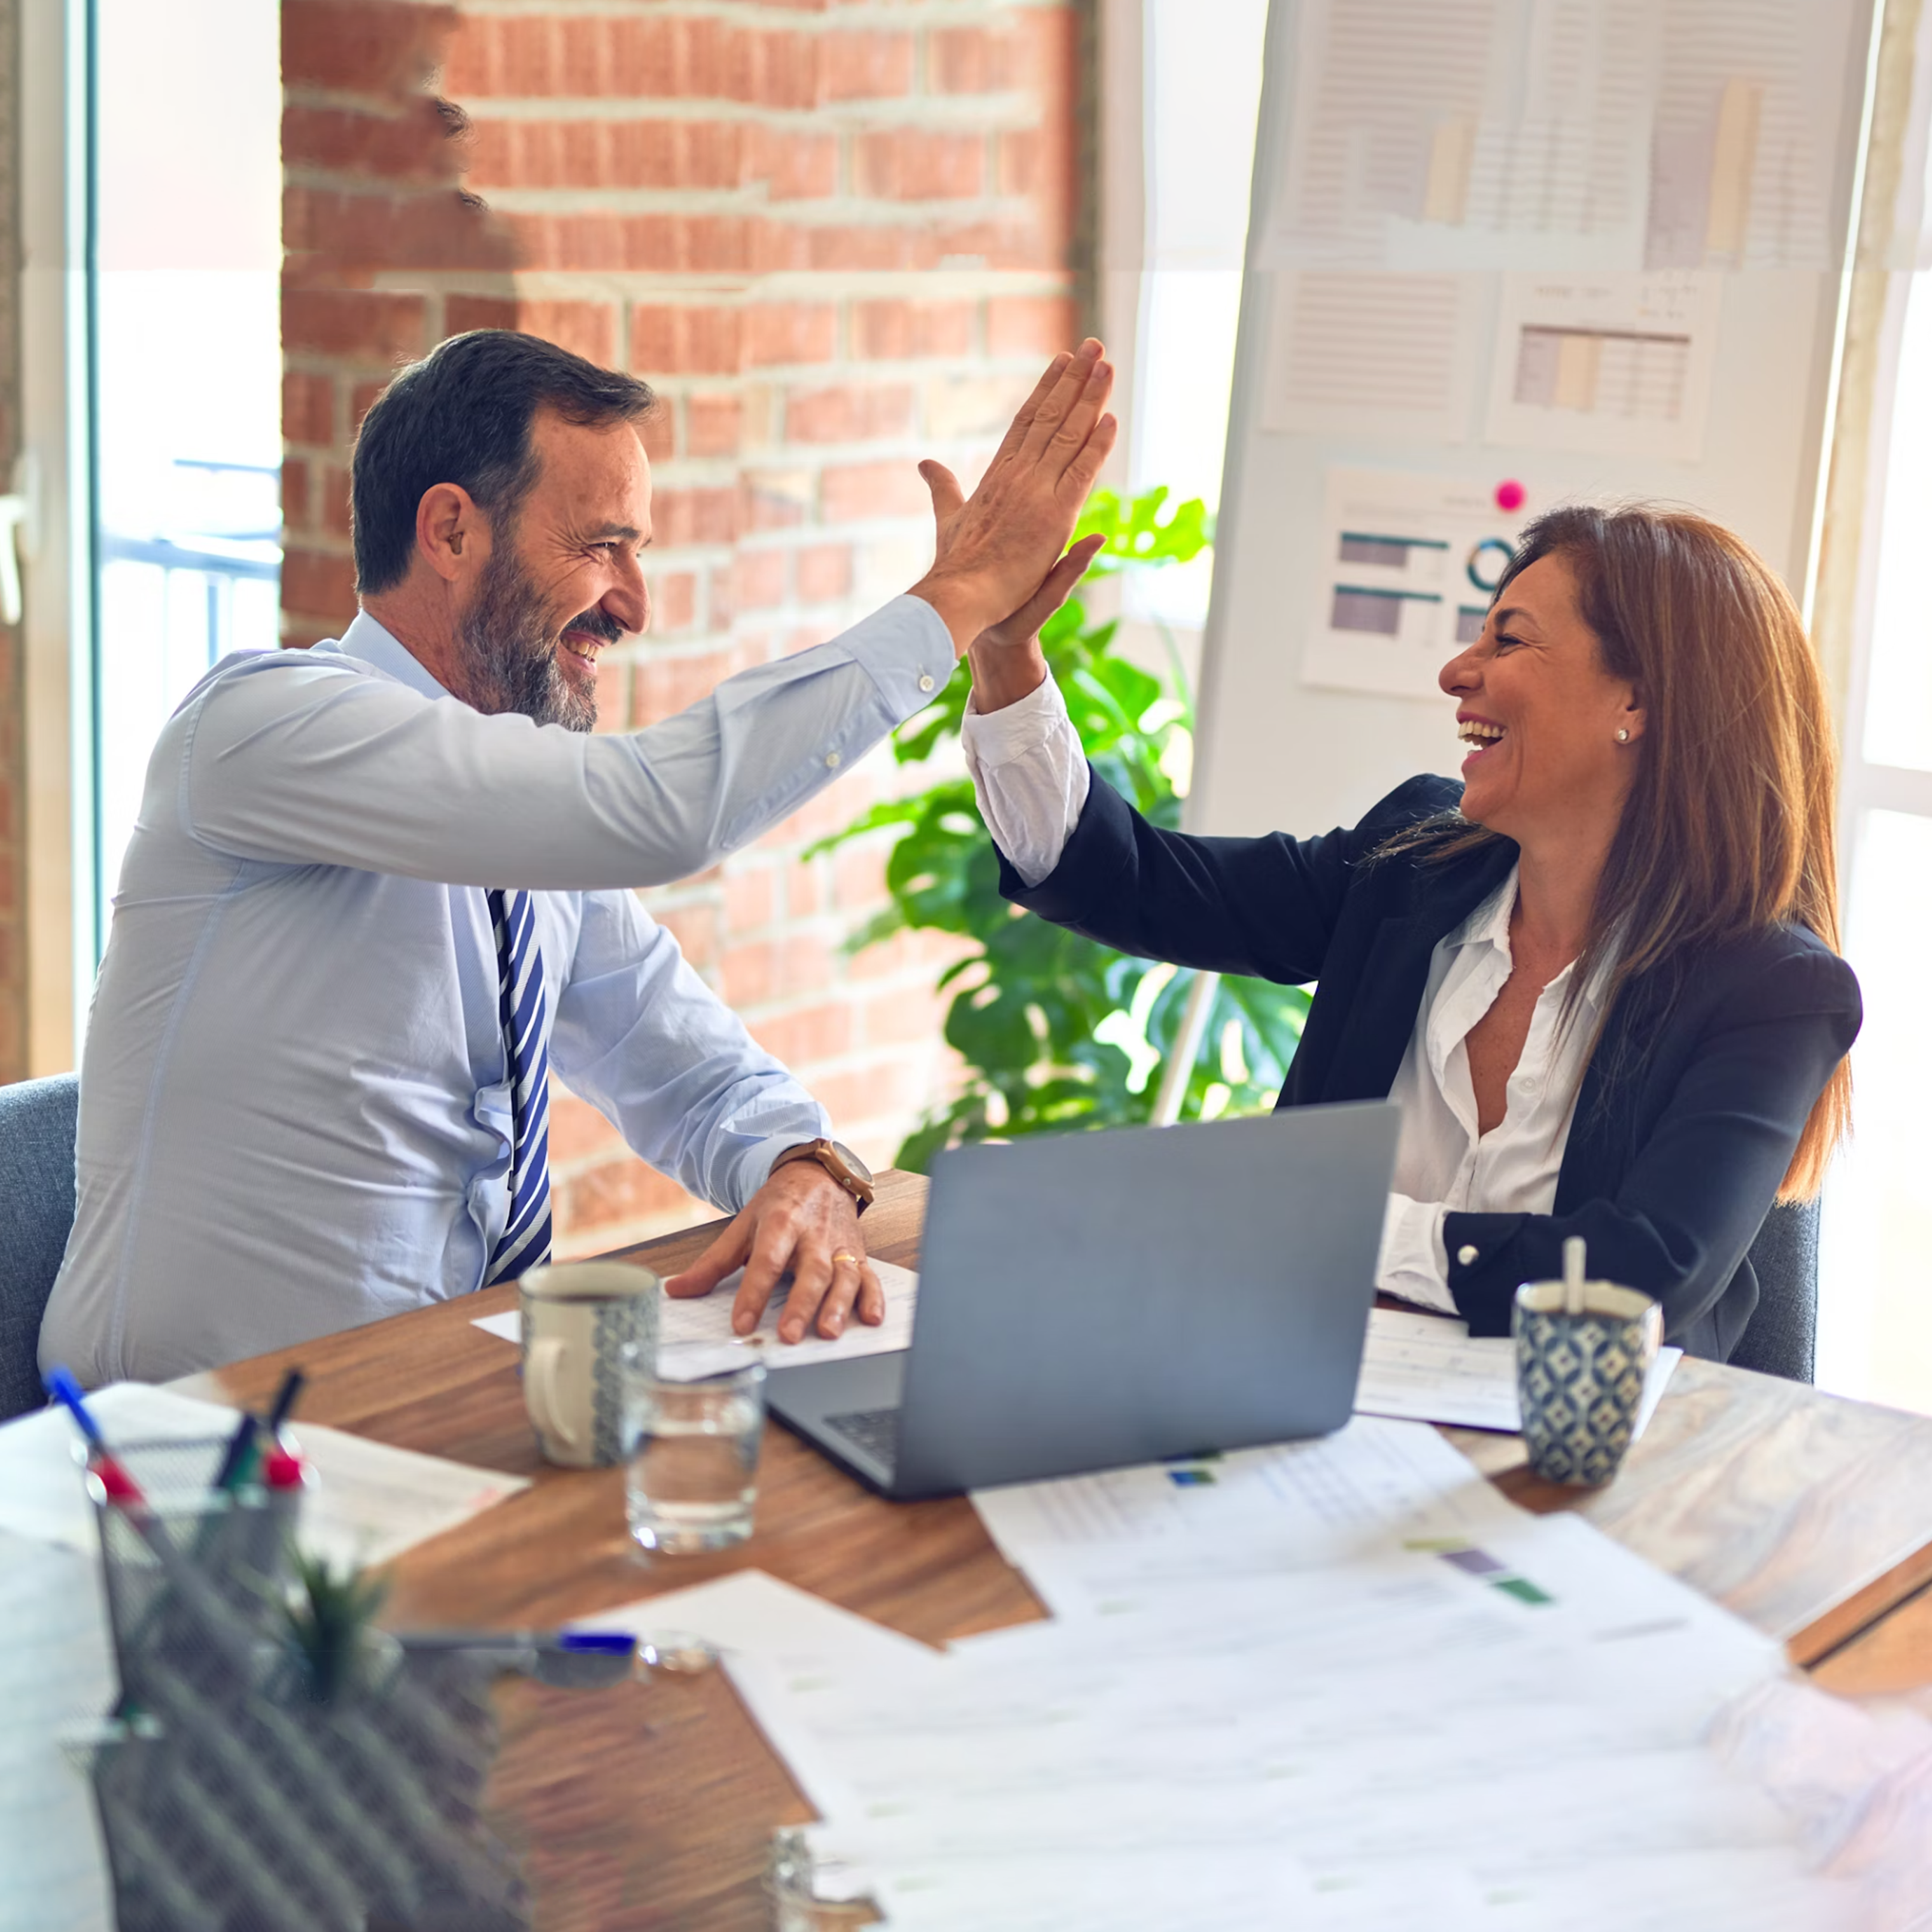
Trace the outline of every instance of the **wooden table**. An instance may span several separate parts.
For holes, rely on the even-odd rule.
[[[386,1619],[394,1624],[549,1625],[752,1566],[917,1638],[934,1642],[1045,1614],[1022,1577],[999,1557],[966,1500],[886,1504],[776,1426],[765,1438],[754,1537],[739,1550],[706,1558],[644,1559],[627,1535],[620,1471],[562,1472],[540,1461],[522,1407],[513,1351],[472,1322],[514,1304],[512,1287],[402,1316],[174,1384],[184,1393],[263,1406],[290,1363],[308,1372],[304,1416],[392,1444],[532,1478],[531,1489],[400,1558]],[[1614,1485],[1583,1500],[1530,1476],[1519,1438],[1445,1430],[1515,1501],[1534,1510],[1578,1507],[1607,1532],[1776,1635],[1829,1687],[1854,1693],[1932,1684],[1932,1592],[1917,1595],[1932,1578],[1932,1420],[1843,1401],[1800,1387],[1688,1359]],[[542,1932],[752,1932],[770,1923],[760,1882],[772,1828],[813,1815],[717,1671],[585,1696],[512,1681],[500,1694],[506,1740],[490,1792],[500,1828],[524,1848]],[[865,1225],[874,1253],[916,1266],[926,1184],[892,1174]],[[628,1252],[667,1274],[696,1256],[714,1230],[699,1228]]]

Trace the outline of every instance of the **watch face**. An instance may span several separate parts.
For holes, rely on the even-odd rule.
[[[831,1143],[833,1150],[854,1174],[869,1186],[874,1184],[874,1177],[870,1169],[848,1145],[835,1141]]]

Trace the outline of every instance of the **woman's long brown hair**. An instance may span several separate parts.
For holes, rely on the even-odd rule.
[[[1692,512],[1638,504],[1612,509],[1564,506],[1530,525],[1496,594],[1533,562],[1554,555],[1574,572],[1581,616],[1595,636],[1606,671],[1637,686],[1646,720],[1635,780],[1604,867],[1574,982],[1580,988],[1608,959],[1606,1013],[1627,983],[1708,947],[1788,921],[1805,926],[1835,951],[1840,946],[1835,862],[1836,748],[1819,665],[1795,602],[1779,578],[1742,538]],[[1850,1062],[1840,1060],[1810,1113],[1778,1193],[1781,1202],[1813,1198],[1850,1120]],[[1498,836],[1455,819],[1417,826],[1388,847],[1444,860],[1490,844]]]

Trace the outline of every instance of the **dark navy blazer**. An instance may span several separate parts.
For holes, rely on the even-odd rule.
[[[1474,1335],[1507,1334],[1516,1286],[1560,1274],[1562,1242],[1574,1234],[1587,1239],[1591,1274],[1646,1290],[1663,1303],[1668,1338],[1696,1354],[1724,1360],[1744,1332],[1759,1292],[1745,1254],[1774,1197],[1812,1106],[1859,1029],[1862,1006],[1852,970],[1808,930],[1788,924],[1747,936],[1633,980],[1618,994],[1583,1078],[1550,1214],[1450,1212],[1444,1222],[1450,1289]],[[1011,901],[1128,953],[1224,973],[1317,986],[1278,1106],[1387,1096],[1414,1030],[1435,946],[1501,884],[1517,856],[1509,841],[1450,862],[1370,856],[1397,830],[1454,807],[1461,788],[1444,778],[1418,777],[1392,792],[1357,826],[1311,839],[1193,838],[1153,827],[1095,774],[1082,817],[1052,875],[1029,890],[1002,856],[1001,890]]]

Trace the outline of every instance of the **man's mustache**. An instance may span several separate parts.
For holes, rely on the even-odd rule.
[[[564,628],[565,632],[577,631],[598,638],[608,644],[620,643],[626,634],[622,625],[599,608],[594,608],[574,617]]]

